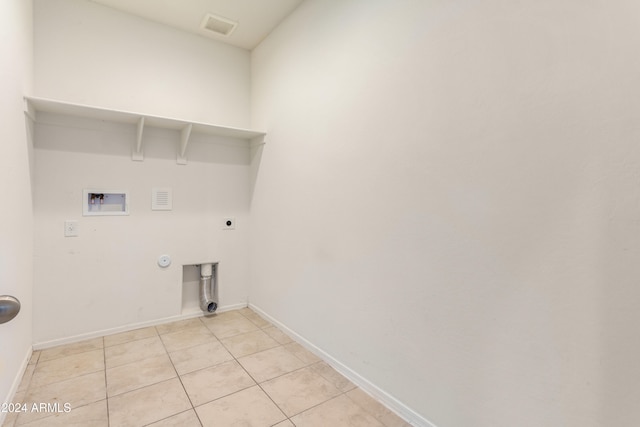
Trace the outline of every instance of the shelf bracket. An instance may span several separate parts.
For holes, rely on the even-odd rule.
[[[266,144],[265,137],[265,135],[260,135],[249,140],[249,144],[250,148],[256,148],[258,147]]]
[[[137,135],[134,148],[133,147],[132,160],[135,161],[143,161],[144,158],[142,148],[142,137],[144,126],[144,121],[145,121],[144,117],[140,117],[137,127]]]
[[[24,98],[25,104],[25,108],[24,110],[27,117],[34,122],[38,121],[37,120],[37,114],[35,109],[30,101],[26,98]]]
[[[177,164],[187,164],[186,151],[192,129],[193,125],[190,123],[181,130],[181,136],[180,145],[177,158]]]

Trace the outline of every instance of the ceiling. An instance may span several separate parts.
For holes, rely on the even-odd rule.
[[[261,42],[275,27],[299,5],[304,0],[89,0],[96,3],[185,31],[206,36],[244,49],[251,50]],[[229,36],[220,35],[200,29],[206,14],[213,14],[231,21],[237,22],[237,26]]]

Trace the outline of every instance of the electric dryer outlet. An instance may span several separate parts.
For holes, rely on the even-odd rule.
[[[223,223],[222,228],[224,230],[234,230],[236,222],[234,217],[227,217],[223,219]]]

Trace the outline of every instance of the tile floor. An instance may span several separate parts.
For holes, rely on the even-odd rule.
[[[195,318],[103,337],[34,352],[14,401],[27,404],[28,411],[8,414],[3,427],[23,426],[27,427],[46,426],[116,427],[125,426],[181,427],[234,426],[321,427],[405,427],[409,425],[278,329],[249,309],[245,308],[204,318]],[[33,411],[33,403],[50,405]]]

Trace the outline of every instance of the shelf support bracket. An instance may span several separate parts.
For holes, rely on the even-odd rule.
[[[187,164],[186,154],[186,150],[189,142],[189,140],[193,125],[190,123],[181,130],[181,136],[180,145],[177,158],[177,164]]]
[[[250,148],[256,148],[262,146],[266,144],[265,137],[265,135],[260,135],[249,140],[249,144]]]
[[[144,117],[140,117],[137,127],[137,131],[135,145],[133,149],[132,158],[133,161],[143,161],[144,158],[142,148],[142,138],[144,126],[144,121],[145,121]]]
[[[24,98],[25,105],[25,109],[24,110],[27,117],[34,122],[38,121],[37,120],[37,114],[35,109],[30,101],[26,98]]]

